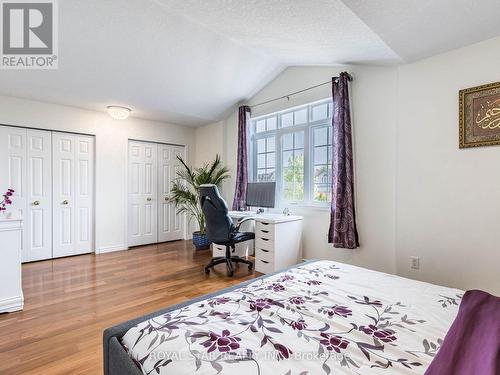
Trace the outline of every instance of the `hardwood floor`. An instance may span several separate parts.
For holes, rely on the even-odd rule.
[[[23,265],[23,288],[25,299],[25,309],[21,312],[0,315],[0,375],[29,374],[45,375],[60,374],[102,374],[102,333],[104,329],[119,323],[201,295],[219,290],[257,276],[244,265],[237,266],[234,278],[227,278],[224,265],[218,265],[207,277],[202,268],[209,260],[212,253],[208,250],[196,252],[190,242],[178,241],[170,243],[142,247],[120,252],[98,255],[85,255],[31,263]]]

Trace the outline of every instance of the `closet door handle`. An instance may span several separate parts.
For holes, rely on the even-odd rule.
[[[69,203],[69,201],[67,200],[65,200],[61,203],[64,205],[68,205]]]
[[[167,201],[170,199],[167,197],[165,197],[164,200]]]
[[[146,199],[148,202],[152,200],[153,199],[149,197]]]
[[[38,201],[35,201],[32,203],[35,207],[36,206],[40,205],[40,201],[36,200]]]

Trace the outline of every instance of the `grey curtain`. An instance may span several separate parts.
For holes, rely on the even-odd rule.
[[[359,247],[359,238],[356,224],[354,186],[353,159],[352,133],[350,113],[349,86],[350,75],[344,71],[338,78],[332,78],[333,114],[332,126],[333,135],[332,180],[332,193],[329,237],[329,241],[334,247],[339,248],[354,249]]]
[[[246,201],[247,186],[248,180],[248,162],[247,139],[247,128],[249,121],[251,111],[249,106],[240,106],[238,113],[238,143],[237,166],[236,183],[232,209],[235,210],[239,210],[242,202]]]

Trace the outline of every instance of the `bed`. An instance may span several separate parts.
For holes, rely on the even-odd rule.
[[[112,327],[104,332],[104,374],[109,375],[171,374],[281,374],[285,375],[328,374],[424,374],[440,347],[457,314],[464,291],[434,285],[336,262],[326,261],[310,261],[271,275],[267,275],[209,295]]]

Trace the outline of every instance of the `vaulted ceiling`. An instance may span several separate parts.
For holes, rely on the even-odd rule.
[[[288,66],[350,63],[363,64],[397,64],[409,62],[492,37],[500,35],[500,1],[495,0],[192,0],[59,0],[59,69],[51,71],[0,71],[0,94],[58,103],[102,111],[109,103],[132,107],[134,116],[193,126],[220,120],[240,101],[250,97]]]

